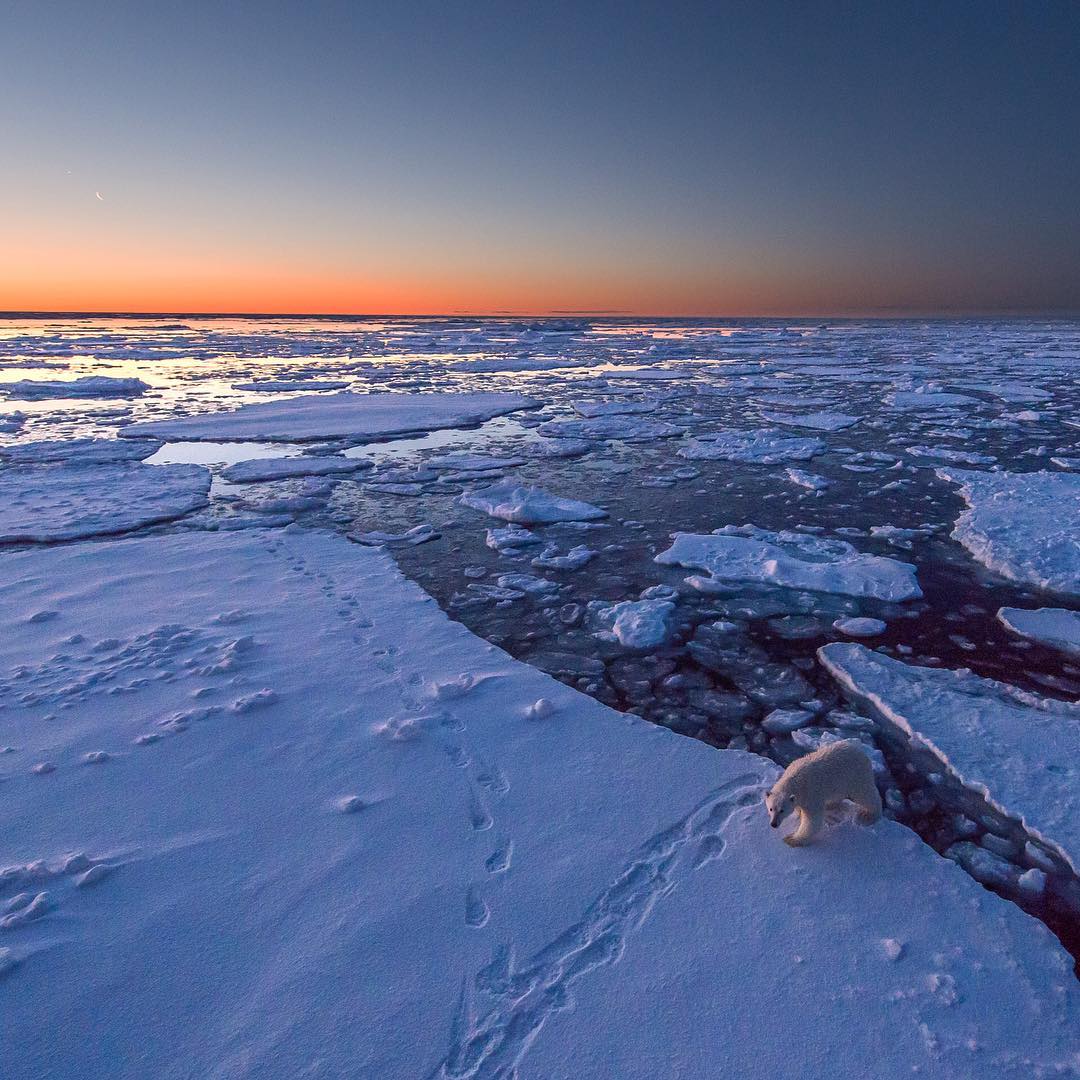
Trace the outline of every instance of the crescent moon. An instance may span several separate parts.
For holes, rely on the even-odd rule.
[[[104,201],[104,196],[98,191],[95,192],[95,197],[100,201]]]

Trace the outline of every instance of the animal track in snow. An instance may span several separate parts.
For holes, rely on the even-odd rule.
[[[474,831],[486,831],[493,827],[494,821],[486,804],[478,792],[470,791],[469,810],[470,823]]]
[[[91,859],[81,852],[65,854],[53,863],[41,858],[28,863],[10,865],[0,869],[0,931],[17,931],[44,917],[57,906],[56,893],[58,888],[69,882],[79,888],[95,885],[117,869],[117,864],[98,859]],[[0,953],[6,955],[9,962],[6,969],[0,954],[0,974],[14,966],[17,961],[5,948]],[[49,890],[40,887],[48,884]]]
[[[470,886],[466,892],[465,915],[465,924],[472,928],[481,928],[486,924],[490,916],[490,911],[481,894],[476,886]]]
[[[179,678],[210,677],[234,672],[243,664],[256,642],[250,635],[237,638],[173,624],[166,624],[124,641],[108,637],[89,645],[79,635],[66,639],[67,648],[72,643],[83,646],[70,652],[58,651],[37,665],[16,667],[0,680],[0,709],[8,702],[25,707],[41,706],[55,707],[83,701],[95,693],[132,693],[154,682],[173,681]]]
[[[496,849],[488,858],[485,863],[487,871],[491,874],[501,874],[510,868],[513,854],[513,842],[509,839],[501,840]]]
[[[682,819],[653,837],[586,911],[581,919],[531,957],[524,967],[515,970],[512,951],[504,945],[497,948],[493,960],[476,975],[472,990],[464,987],[451,1034],[451,1047],[434,1076],[444,1080],[513,1076],[550,1015],[573,1005],[571,985],[597,968],[616,963],[624,951],[629,933],[643,923],[657,902],[673,889],[677,874],[688,861],[693,869],[696,860],[686,858],[690,849],[699,850],[705,839],[719,838],[732,814],[761,800],[761,786],[755,775],[748,772],[713,791]],[[473,998],[477,993],[487,1000],[484,1010],[477,1009]]]

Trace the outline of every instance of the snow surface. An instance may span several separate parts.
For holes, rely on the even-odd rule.
[[[729,582],[756,582],[789,588],[892,601],[901,601],[921,597],[914,566],[885,557],[864,554],[845,541],[831,540],[795,532],[772,532],[749,525],[741,527],[727,527],[710,534],[675,533],[672,546],[655,557],[654,562],[707,571],[708,577],[691,576],[687,582],[702,592],[722,590]]]
[[[1003,577],[1067,595],[1080,595],[1080,477],[1072,474],[1041,472],[1030,473],[978,472],[939,467],[937,476],[960,486],[960,493],[969,507],[958,519],[951,535],[980,562]]]
[[[1056,848],[1075,870],[1080,866],[1080,706],[1034,695],[963,670],[918,667],[881,655],[855,643],[831,643],[818,650],[818,657],[849,696],[901,730],[917,744],[929,749],[962,784],[982,795],[1006,815],[1020,821],[1028,832]]]
[[[129,425],[120,430],[121,436],[135,438],[149,437],[167,440],[276,441],[297,442],[346,437],[360,441],[475,424],[512,412],[535,407],[540,403],[516,393],[342,393],[327,395],[309,395],[277,401],[247,405],[231,411]]]
[[[151,466],[132,462],[107,462],[90,464],[20,465],[0,470],[0,544],[59,541],[120,533],[149,524],[176,519],[207,504],[212,475],[204,468],[192,465]]]
[[[1014,633],[1075,656],[1080,656],[1080,612],[1059,608],[1023,609],[1004,607],[997,612],[998,620]]]
[[[0,447],[0,458],[12,464],[44,464],[62,462],[81,464],[132,461],[139,461],[151,456],[161,448],[162,444],[147,440],[138,442],[112,439],[77,438],[73,439],[31,441]]]
[[[463,494],[459,500],[462,504],[515,524],[546,524],[563,521],[590,521],[607,517],[607,512],[587,502],[552,495],[538,487],[521,485],[509,480]]]
[[[101,376],[88,376],[66,381],[23,380],[0,385],[0,390],[12,399],[31,400],[58,398],[79,398],[95,397],[108,398],[140,396],[152,387],[138,378],[117,378]]]
[[[15,746],[4,758],[3,898],[16,918],[1,929],[4,1080],[56,1077],[171,1078],[253,1076],[649,1078],[724,1076],[781,1080],[813,1076],[1051,1077],[1080,1069],[1080,993],[1067,956],[1043,926],[988,892],[897,824],[835,827],[819,845],[796,853],[778,841],[760,804],[776,767],[745,753],[717,751],[601,705],[476,639],[398,573],[387,555],[318,533],[251,532],[157,537],[8,553],[10,586],[0,593],[0,621],[20,632],[0,635],[0,673],[21,672],[19,698],[3,695],[0,736]]]

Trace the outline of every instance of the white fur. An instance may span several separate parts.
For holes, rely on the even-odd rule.
[[[812,842],[824,825],[826,809],[846,799],[859,805],[859,820],[865,824],[872,824],[881,818],[882,812],[881,800],[874,779],[872,767],[858,740],[851,739],[828,744],[792,763],[765,797],[772,827],[778,827],[791,813],[798,813],[800,820],[799,828],[784,841],[793,846],[802,846]]]

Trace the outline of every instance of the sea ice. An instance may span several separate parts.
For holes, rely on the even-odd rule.
[[[615,640],[628,649],[641,650],[651,650],[661,647],[671,636],[671,618],[677,605],[668,600],[639,600],[618,602],[592,601],[587,605],[587,617],[594,634]]]
[[[6,394],[9,398],[27,400],[99,397],[105,398],[140,396],[152,387],[138,378],[116,378],[101,376],[89,376],[68,381],[47,381],[23,380],[0,385],[0,391]]]
[[[840,684],[846,696],[867,708],[880,721],[894,726],[906,738],[929,751],[960,784],[982,796],[1001,813],[1020,822],[1030,835],[1056,848],[1075,872],[1080,864],[1080,706],[1031,694],[963,670],[917,667],[889,658],[856,643],[833,643],[818,649],[819,660]]]
[[[50,542],[119,533],[150,524],[178,518],[207,504],[211,478],[207,469],[192,465],[149,466],[141,463],[111,462],[96,464],[19,465],[0,470],[0,543]]]
[[[815,491],[821,491],[827,489],[830,485],[830,481],[824,477],[792,467],[786,470],[786,475],[791,482],[799,486]]]
[[[602,415],[592,419],[544,422],[537,429],[539,434],[548,438],[559,439],[616,440],[631,442],[642,442],[683,436],[686,428],[663,421],[645,420],[629,416],[618,416]]]
[[[233,389],[243,391],[268,393],[341,390],[350,385],[347,381],[325,380],[296,380],[280,379],[278,380],[264,380],[233,384]]]
[[[841,413],[827,412],[819,412],[804,414],[792,414],[769,412],[762,412],[762,418],[768,422],[831,432],[846,429],[860,422],[860,417]]]
[[[979,399],[959,393],[918,389],[914,391],[898,391],[885,396],[885,403],[893,408],[914,410],[979,405]]]
[[[847,542],[792,532],[771,532],[749,525],[741,527],[727,527],[711,534],[676,533],[671,547],[654,558],[657,563],[707,571],[708,577],[691,576],[687,582],[702,592],[724,591],[730,582],[758,582],[782,587],[891,601],[901,601],[921,597],[914,566],[881,556],[863,554]]]
[[[969,550],[978,561],[1003,577],[1067,595],[1080,595],[1080,477],[1069,473],[1037,473],[977,472],[941,467],[936,475],[960,486],[960,493],[968,507],[957,520],[951,536]]]
[[[129,425],[119,430],[121,436],[133,438],[151,437],[174,441],[311,441],[344,437],[358,442],[418,432],[474,425],[501,415],[538,406],[538,402],[517,393],[342,393],[327,395],[314,394],[272,402],[247,405],[231,411]]]
[[[1080,612],[1064,609],[1045,608],[1039,609],[1023,609],[1004,607],[997,612],[998,620],[1014,633],[1075,656],[1080,656]]]
[[[886,630],[887,624],[883,621],[878,619],[865,617],[843,617],[833,622],[834,628],[848,636],[855,637],[871,637],[880,635]]]
[[[113,439],[76,438],[72,439],[26,442],[0,447],[0,458],[12,464],[47,464],[61,462],[80,465],[142,460],[154,454],[163,444],[147,440],[138,442]]]
[[[800,438],[788,436],[766,429],[751,431],[730,431],[707,439],[703,437],[689,441],[678,449],[679,456],[691,460],[723,460],[754,464],[776,464],[788,461],[806,461],[826,451],[825,443],[816,438]]]
[[[286,458],[264,458],[247,460],[234,463],[221,472],[223,479],[233,483],[269,482],[300,477],[338,475],[346,475],[371,467],[372,463],[364,458],[337,456],[298,456]],[[139,445],[138,441],[134,441],[132,445]]]
[[[498,484],[463,494],[458,500],[462,504],[516,524],[545,524],[563,521],[589,521],[607,517],[607,512],[586,502],[552,495],[538,487],[523,486],[507,480]]]

